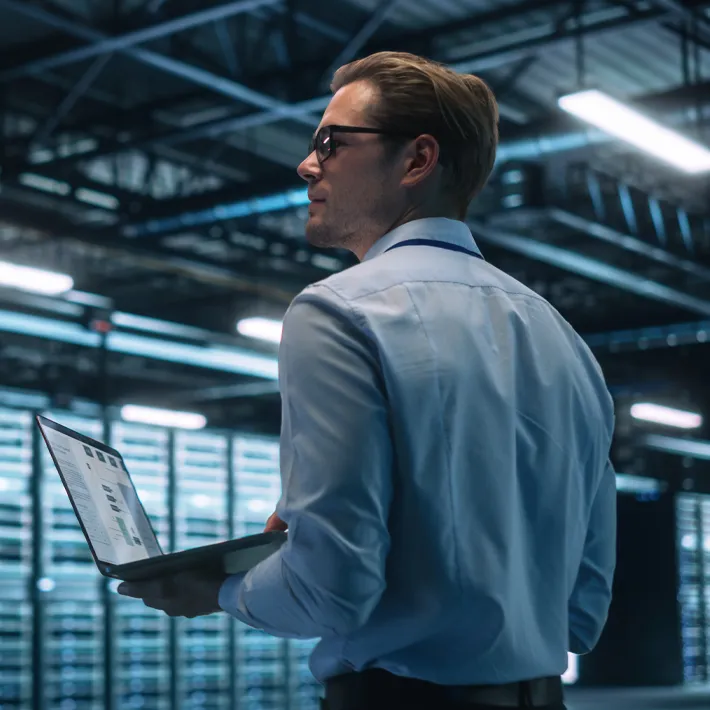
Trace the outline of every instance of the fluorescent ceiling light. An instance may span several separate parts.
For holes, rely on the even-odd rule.
[[[648,118],[620,102],[597,90],[586,90],[561,97],[558,101],[560,108],[608,133],[629,143],[658,158],[688,173],[698,173],[710,171],[710,150],[696,142],[692,141]]]
[[[68,321],[47,318],[11,311],[0,311],[0,330],[19,334],[71,343],[88,347],[99,347],[101,338],[98,334],[88,330],[79,324]]]
[[[629,474],[622,474],[616,473],[616,485],[617,491],[627,493],[652,494],[659,493],[666,489],[666,484],[662,480],[647,477]]]
[[[276,343],[280,342],[282,334],[282,322],[280,321],[257,317],[240,320],[237,325],[237,329],[240,334],[248,337],[260,339]]]
[[[706,441],[680,438],[656,435],[649,435],[644,438],[643,442],[646,447],[657,450],[688,457],[701,459],[710,460],[710,442]]]
[[[0,285],[48,295],[58,295],[73,289],[73,279],[67,275],[33,268],[0,261]]]
[[[164,361],[180,363],[208,369],[255,376],[278,381],[278,362],[276,357],[263,355],[239,348],[224,346],[201,346],[121,332],[113,332],[108,335],[106,347],[110,351]],[[77,323],[16,312],[0,310],[0,331],[9,332],[96,348],[101,344],[100,336]]]
[[[688,429],[699,428],[702,424],[702,416],[699,414],[667,407],[651,403],[636,403],[631,408],[631,416],[636,419],[679,428]]]
[[[307,188],[298,188],[272,195],[236,202],[220,204],[205,210],[185,213],[177,217],[151,220],[147,222],[124,227],[124,236],[133,237],[177,229],[183,229],[187,226],[195,226],[203,224],[278,211],[307,205],[309,201]]]
[[[166,361],[182,363],[199,367],[251,375],[276,380],[278,379],[278,363],[276,357],[268,357],[237,348],[214,346],[204,347],[155,338],[117,332],[112,332],[108,338],[108,348],[113,351]]]
[[[68,183],[44,176],[33,173],[23,173],[19,175],[18,181],[24,185],[44,192],[57,194],[65,196],[71,193],[71,187]]]
[[[121,416],[123,420],[133,422],[174,428],[191,429],[201,429],[205,427],[206,423],[206,419],[203,415],[194,413],[159,409],[135,405],[126,405],[121,408]]]
[[[86,203],[110,210],[116,210],[119,208],[120,204],[117,198],[111,195],[86,188],[80,188],[75,191],[75,198]]]

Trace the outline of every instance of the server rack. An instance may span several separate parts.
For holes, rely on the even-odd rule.
[[[287,642],[288,650],[289,684],[289,696],[291,710],[314,710],[319,707],[319,701],[323,694],[323,688],[315,679],[309,668],[309,658],[318,640],[290,640]]]
[[[117,595],[114,599],[114,618],[116,667],[115,671],[115,694],[120,708],[134,708],[142,710],[173,710],[174,696],[172,660],[175,652],[170,618],[161,612],[148,608],[139,600]],[[169,522],[170,516],[168,499],[170,466],[169,432],[159,428],[120,422],[111,427],[112,446],[121,452],[163,550],[171,551]]]
[[[42,614],[44,625],[44,655],[43,692],[47,707],[65,710],[101,710],[104,705],[104,611],[100,596],[101,579],[62,483],[46,448],[41,446],[41,495],[42,499],[41,564],[43,577],[38,581],[42,595]],[[59,420],[67,426],[93,438],[101,438],[102,426],[100,421],[61,412],[48,412],[47,417]]]
[[[679,494],[676,501],[676,518],[678,565],[678,598],[681,614],[681,633],[683,648],[684,679],[688,684],[707,683],[710,679],[710,499],[706,496],[691,494]]]
[[[229,509],[229,466],[227,437],[203,432],[176,432],[173,441],[173,455],[176,490],[174,502],[177,550],[224,541],[230,538]],[[234,632],[230,618],[224,613],[190,619],[176,619],[178,654],[177,660],[179,705],[186,710],[226,710],[232,706],[231,681],[234,671],[230,656],[230,634]]]
[[[15,710],[29,710],[32,706],[32,606],[28,599],[27,588],[13,579],[3,579],[0,584],[0,707]]]
[[[255,437],[237,437],[232,442],[235,507],[234,527],[236,536],[255,534],[263,530],[265,520],[274,510],[280,495],[278,445],[272,441]],[[285,641],[277,639],[243,624],[235,623],[237,666],[237,698],[239,710],[290,710],[288,703],[287,649]]]
[[[29,413],[2,408],[0,412],[0,563],[2,570],[0,581],[0,707],[27,710],[31,707],[32,697],[33,610],[32,605],[33,557],[32,512],[33,502],[32,489],[32,455],[31,418]]]

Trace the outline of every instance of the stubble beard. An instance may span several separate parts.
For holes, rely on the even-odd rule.
[[[326,222],[320,221],[314,222],[311,218],[306,222],[305,231],[307,241],[313,246],[323,248],[332,248],[345,247],[345,239],[343,234]]]
[[[306,223],[305,232],[308,243],[315,247],[325,248],[334,246],[334,236],[331,229],[322,224],[312,224],[310,220]]]
[[[308,243],[315,247],[326,248],[339,248],[352,251],[363,243],[373,231],[373,226],[387,221],[386,201],[382,199],[371,199],[360,203],[371,206],[368,212],[345,210],[339,212],[334,212],[335,203],[331,203],[327,220],[322,214],[314,215],[317,219],[309,218],[305,226],[305,233]]]

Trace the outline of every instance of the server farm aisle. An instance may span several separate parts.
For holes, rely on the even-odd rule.
[[[278,640],[220,613],[191,620],[169,618],[135,600],[116,595],[117,582],[104,579],[96,569],[64,489],[33,422],[34,412],[5,408],[0,410],[0,691],[0,710],[109,710],[131,708],[143,710],[316,710],[321,689],[308,670],[308,656],[315,643]],[[219,541],[261,531],[280,494],[278,443],[274,439],[207,431],[193,432],[173,431],[118,422],[108,425],[95,418],[59,411],[41,413],[91,437],[106,440],[121,451],[165,552]]]

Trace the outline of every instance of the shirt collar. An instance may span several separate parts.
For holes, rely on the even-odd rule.
[[[447,218],[435,217],[437,218],[424,218],[411,221],[397,227],[380,238],[367,252],[363,258],[363,262],[379,256],[393,246],[408,239],[423,238],[456,245],[481,253],[467,225],[460,221]]]

